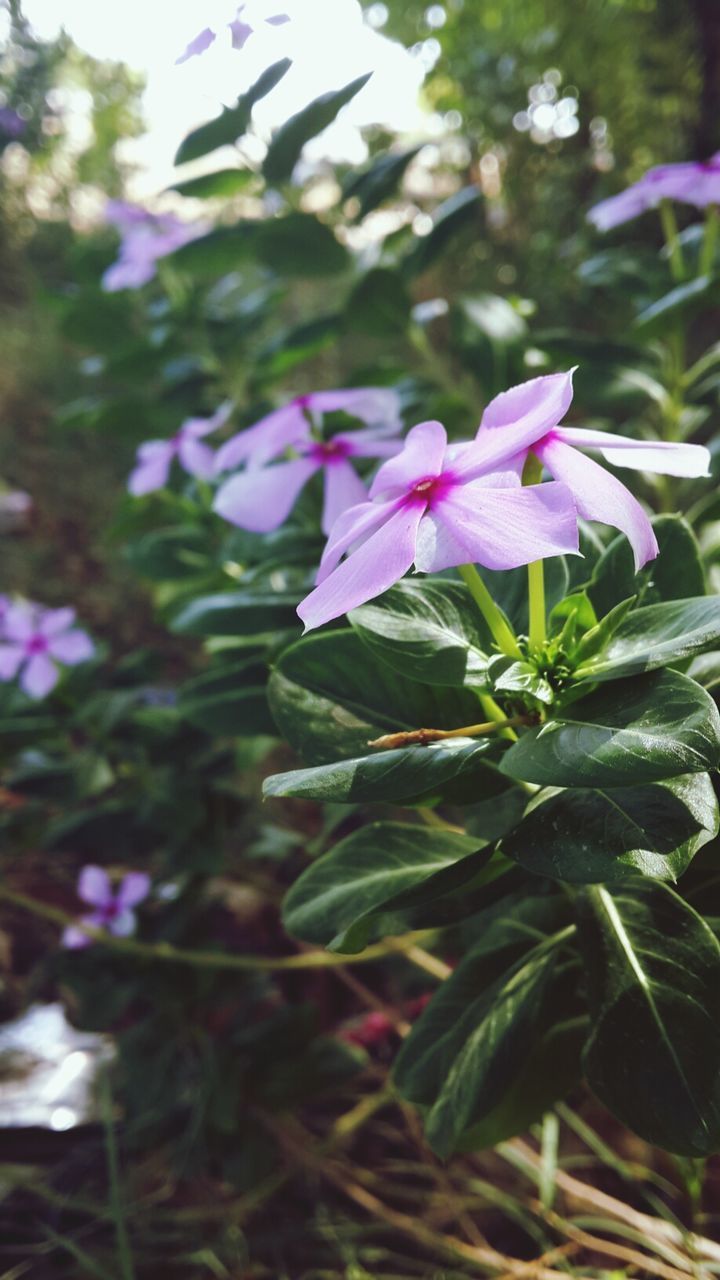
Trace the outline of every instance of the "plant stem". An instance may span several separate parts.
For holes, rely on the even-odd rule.
[[[713,268],[718,231],[720,224],[720,210],[717,205],[712,205],[707,208],[704,235],[699,257],[698,276],[709,275]]]
[[[115,1227],[119,1263],[122,1280],[135,1280],[135,1273],[122,1199],[118,1157],[112,1110],[112,1096],[109,1075],[109,1069],[106,1065],[101,1072],[101,1096],[103,1117],[106,1135],[106,1146],[110,1201],[110,1207]]]
[[[508,656],[521,659],[522,654],[515,636],[503,613],[495,603],[477,570],[474,565],[466,564],[458,567],[458,572],[465,583],[488,626],[499,649]]]
[[[668,252],[671,274],[674,280],[679,283],[685,278],[685,264],[674,211],[671,202],[666,199],[661,199],[659,209],[663,232]]]
[[[415,950],[419,941],[432,935],[434,931],[416,931],[388,942],[371,945],[358,955],[346,955],[320,950],[312,950],[299,954],[277,957],[233,954],[224,952],[183,949],[166,942],[146,943],[134,939],[117,937],[101,929],[78,924],[77,919],[64,911],[1,885],[0,898],[61,926],[76,925],[84,930],[92,940],[124,955],[155,961],[186,964],[199,968],[231,969],[249,972],[267,972],[338,967],[358,963],[363,963]]]
[[[415,744],[426,745],[431,742],[461,737],[475,737],[484,736],[504,728],[531,723],[531,717],[524,715],[510,717],[494,718],[490,721],[448,730],[422,728],[417,730],[405,731],[389,734],[368,742],[368,746],[385,750],[400,748]]]
[[[537,650],[544,645],[546,638],[546,611],[544,581],[544,565],[542,559],[528,564],[529,626],[529,645],[531,650]],[[522,483],[527,486],[540,483],[542,475],[542,464],[536,456],[529,452],[523,470]]]

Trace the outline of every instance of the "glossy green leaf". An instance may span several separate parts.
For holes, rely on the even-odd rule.
[[[185,244],[167,257],[167,261],[174,267],[200,277],[212,277],[234,270],[252,255],[256,245],[257,221],[247,220],[230,227],[220,227]]]
[[[652,523],[659,549],[659,555],[636,574],[632,550],[626,536],[617,535],[596,562],[587,590],[598,617],[602,617],[623,600],[636,595],[639,604],[644,605],[703,595],[706,589],[705,576],[699,546],[690,525],[680,515],[663,515],[653,519]]]
[[[356,198],[360,203],[356,221],[360,221],[370,212],[376,208],[394,193],[402,178],[406,169],[421,148],[416,146],[405,151],[383,153],[375,157],[367,168],[359,171],[353,169],[343,183],[342,199]]]
[[[267,667],[253,656],[239,662],[218,664],[184,683],[180,689],[177,708],[182,717],[207,732],[223,736],[253,736],[261,734],[275,735],[276,731],[267,702],[265,683]]]
[[[351,834],[306,869],[286,896],[283,908],[283,922],[290,935],[343,952],[357,952],[375,938],[422,927],[433,915],[433,904],[437,902],[437,923],[442,922],[442,898],[460,889],[468,893],[477,879],[485,875],[491,852],[478,849],[479,840],[445,831],[391,822],[370,824]],[[502,874],[503,864],[494,874]]]
[[[246,636],[299,627],[296,613],[297,597],[294,593],[281,593],[253,594],[237,591],[198,597],[179,611],[171,620],[171,630],[176,633],[203,636]]]
[[[720,764],[720,717],[712,699],[696,682],[674,671],[657,671],[628,681],[616,682],[560,709],[542,726],[526,731],[502,759],[501,770],[509,777],[542,785],[573,787],[591,786],[622,787],[670,778],[680,773],[708,771]]]
[[[177,152],[174,163],[179,165],[198,158],[224,145],[231,145],[246,131],[250,123],[253,106],[274,88],[290,68],[292,62],[287,58],[279,61],[265,70],[249,90],[238,98],[236,104],[230,108],[226,108],[214,119],[197,128],[187,135]]]
[[[197,199],[230,198],[244,190],[255,181],[256,175],[249,169],[231,169],[227,168],[190,179],[174,183],[172,189],[181,195]]]
[[[449,1155],[473,1126],[493,1111],[531,1050],[542,1009],[542,996],[558,965],[562,940],[568,936],[567,929],[551,939],[543,938],[544,926],[552,928],[559,910],[554,899],[528,899],[522,907],[513,903],[506,917],[502,916],[485,929],[481,942],[470,951],[449,979],[444,983],[404,1043],[395,1065],[394,1080],[401,1094],[409,1100],[430,1107],[426,1122],[427,1138],[439,1155]]]
[[[157,529],[145,534],[128,545],[125,555],[133,569],[143,577],[154,582],[175,581],[209,572],[213,566],[208,539],[205,533],[195,525],[189,525]]]
[[[352,627],[372,652],[399,673],[416,678],[424,683],[453,686],[471,685],[481,688],[486,686],[487,654],[492,651],[492,640],[463,583],[425,578],[421,581],[406,579],[376,599],[352,611],[349,617]]]
[[[548,705],[553,703],[555,696],[554,690],[548,680],[541,676],[530,662],[513,659],[505,655],[495,655],[488,663],[487,673],[489,686],[493,693],[512,694],[522,697],[527,697]]]
[[[350,258],[347,250],[336,238],[331,228],[309,213],[294,212],[257,223],[254,244],[255,250],[260,260],[279,275],[310,277],[333,274],[344,270],[350,265]]]
[[[403,266],[404,271],[410,275],[418,274],[430,268],[445,251],[450,242],[461,232],[477,225],[480,204],[482,197],[476,186],[467,186],[441,204],[434,214],[433,225],[428,234],[416,240],[415,245],[405,259]]]
[[[334,121],[339,112],[364,86],[370,78],[371,72],[355,79],[341,89],[323,94],[291,117],[275,132],[269,145],[263,166],[263,173],[268,183],[276,185],[290,180],[295,166],[306,143],[321,132]]]
[[[707,1156],[720,1148],[720,945],[706,923],[668,887],[639,877],[619,887],[599,886],[585,891],[580,901],[580,940],[586,964],[588,996],[593,1025],[584,1058],[587,1081],[604,1104],[645,1140],[686,1156]]]
[[[699,849],[718,833],[718,806],[710,776],[701,773],[681,776],[662,783],[605,790],[580,788],[540,795],[529,807],[524,818],[501,842],[502,851],[531,873],[573,883],[601,883],[626,879],[634,870],[654,879],[677,881]]]
[[[426,727],[445,729],[475,723],[479,710],[478,698],[468,689],[440,689],[401,675],[376,657],[351,630],[319,634],[304,638],[283,653],[271,677],[269,688],[270,705],[283,735],[304,758],[314,763],[324,763],[342,758],[368,754],[368,742],[388,733]],[[376,757],[389,753],[376,751]]]
[[[632,675],[675,663],[717,647],[720,640],[720,597],[695,597],[673,602],[656,604],[633,610],[623,622],[605,650],[576,671],[576,677],[603,681]]]
[[[329,803],[390,803],[408,806],[429,804],[436,801],[462,804],[475,802],[503,794],[507,783],[497,769],[498,746],[487,739],[455,739],[432,743],[426,747],[413,747],[384,751],[320,766],[275,775],[265,780],[263,792],[266,797],[293,797]]]

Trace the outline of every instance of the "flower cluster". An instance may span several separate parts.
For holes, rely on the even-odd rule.
[[[75,626],[75,611],[71,608],[50,609],[28,602],[13,603],[3,595],[0,599],[0,681],[8,681],[18,677],[21,689],[32,699],[42,699],[50,693],[60,679],[60,667],[77,665],[89,659],[94,654],[94,645],[85,631]]]
[[[215,472],[215,456],[212,449],[202,442],[204,437],[219,429],[227,420],[232,410],[232,403],[226,402],[209,418],[190,418],[184,421],[176,433],[168,440],[153,440],[145,442],[139,447],[135,466],[128,480],[128,489],[133,496],[141,496],[160,489],[167,484],[172,463],[176,459],[187,473],[203,479],[209,479]]]
[[[62,945],[70,949],[80,949],[91,945],[94,938],[83,929],[83,925],[106,931],[116,937],[127,937],[133,934],[136,928],[136,916],[133,908],[146,899],[150,891],[151,881],[147,874],[140,872],[129,872],[114,891],[107,871],[97,866],[87,865],[80,872],[77,887],[78,898],[94,909],[81,917],[78,924],[68,926],[63,932]]]
[[[247,41],[262,23],[272,26],[280,26],[290,21],[289,15],[283,12],[274,13],[264,17],[258,18],[248,14],[249,5],[243,2],[236,8],[234,17],[225,24],[231,33],[232,48],[239,50],[243,49]],[[206,27],[191,40],[184,51],[175,61],[177,66],[205,52],[217,39],[219,32],[217,28]]]
[[[607,231],[638,216],[649,209],[654,208],[664,199],[673,200],[703,208],[720,203],[720,152],[705,162],[694,161],[656,166],[647,171],[642,178],[619,194],[602,201],[589,210],[588,218],[598,230]]]
[[[502,393],[487,406],[474,441],[450,446],[440,422],[423,422],[409,431],[403,451],[380,467],[366,500],[346,510],[334,524],[321,562],[315,590],[297,608],[307,630],[323,625],[389,589],[413,566],[428,573],[476,562],[491,569],[509,569],[557,554],[578,553],[578,517],[620,528],[632,545],[637,569],[659,552],[650,521],[639,502],[622,483],[577,449],[597,450],[611,465],[680,476],[707,475],[710,454],[700,445],[636,441],[605,432],[560,426],[572,400],[572,371],[534,379]],[[530,453],[555,477],[551,482],[526,488],[522,484],[522,471]]]
[[[139,288],[156,276],[156,262],[207,231],[207,225],[197,222],[189,223],[172,214],[154,214],[140,206],[120,200],[108,200],[105,209],[105,218],[120,232],[121,242],[119,258],[105,272],[102,278],[102,288],[108,292]]]

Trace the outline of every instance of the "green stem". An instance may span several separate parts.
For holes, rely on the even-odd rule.
[[[546,640],[546,612],[544,578],[544,565],[542,559],[528,564],[529,624],[529,646],[531,651],[541,648]],[[522,483],[527,486],[540,483],[542,475],[542,464],[536,456],[529,452],[523,470]]]
[[[416,949],[418,942],[430,936],[434,936],[434,931],[425,930],[399,936],[387,942],[371,945],[358,955],[346,955],[318,950],[309,950],[303,953],[276,957],[226,953],[218,951],[193,950],[177,947],[167,942],[145,943],[134,939],[117,937],[101,929],[84,924],[80,926],[93,941],[121,954],[147,960],[186,964],[198,968],[231,969],[249,972],[267,972],[337,967],[366,962]],[[62,927],[79,924],[77,919],[64,911],[4,886],[0,886],[0,898]]]
[[[699,258],[698,275],[703,276],[711,273],[714,262],[718,231],[720,224],[720,210],[717,205],[710,205],[706,211],[705,231]]]
[[[495,603],[477,570],[474,565],[467,564],[458,567],[458,572],[465,583],[488,626],[500,651],[510,657],[521,658],[522,654],[515,636],[503,613]]]
[[[122,1198],[122,1194],[116,1138],[112,1110],[113,1105],[109,1073],[109,1069],[106,1065],[101,1072],[101,1096],[103,1116],[106,1134],[106,1145],[111,1214],[115,1225],[118,1258],[122,1280],[135,1280],[135,1272]]]
[[[673,279],[677,282],[682,282],[685,277],[685,264],[679,236],[677,223],[672,205],[668,199],[662,199],[659,206],[659,210],[663,232],[669,257],[670,268]]]

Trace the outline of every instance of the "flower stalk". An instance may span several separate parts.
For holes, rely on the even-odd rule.
[[[673,207],[669,199],[663,198],[659,204],[659,212],[664,236],[668,252],[670,268],[673,279],[679,283],[685,279],[685,262],[679,237],[678,226]]]
[[[528,564],[529,626],[529,646],[531,651],[537,651],[546,641],[546,613],[543,560],[538,560]],[[526,486],[540,483],[542,475],[542,463],[534,454],[529,453],[524,464],[522,482]]]
[[[506,618],[493,599],[474,565],[467,564],[458,566],[458,571],[487,624],[500,651],[510,657],[521,658],[522,654],[517,640]]]
[[[699,257],[698,275],[703,276],[711,273],[714,261],[717,242],[718,230],[720,226],[720,208],[716,205],[710,205],[707,210],[704,235]]]

